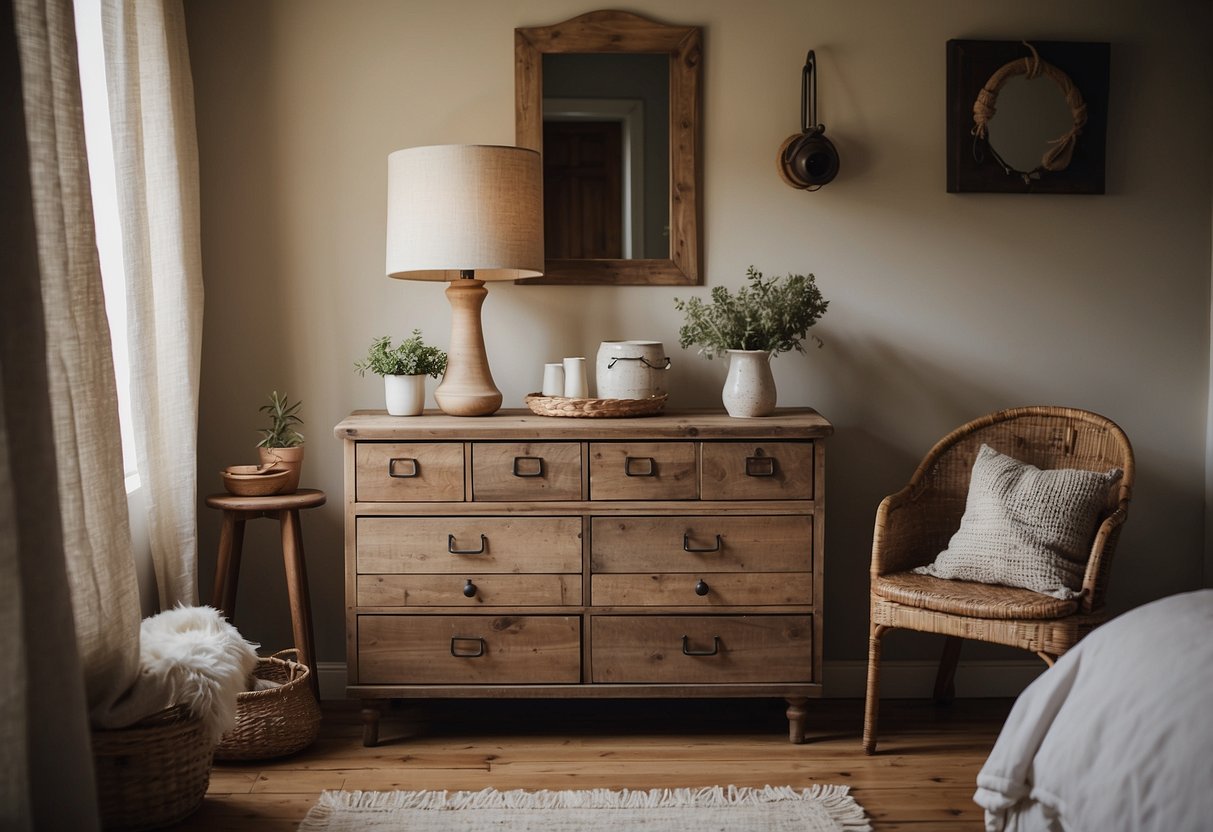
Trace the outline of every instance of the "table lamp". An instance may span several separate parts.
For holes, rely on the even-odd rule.
[[[511,280],[542,275],[544,266],[541,157],[537,151],[509,146],[443,145],[402,149],[389,155],[386,267],[388,277],[449,282],[446,295],[453,311],[447,369],[434,395],[444,413],[459,416],[485,416],[496,412],[503,398],[493,382],[483,339],[481,308],[487,293],[483,281]]]

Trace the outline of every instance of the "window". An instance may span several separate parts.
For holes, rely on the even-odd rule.
[[[137,459],[134,442],[130,387],[130,369],[126,322],[126,294],[122,242],[103,47],[100,0],[74,0],[83,111],[97,244],[110,332],[119,405],[126,489],[128,493],[139,487]]]

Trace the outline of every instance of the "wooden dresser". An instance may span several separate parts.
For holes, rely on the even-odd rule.
[[[482,419],[432,415],[390,418],[381,411],[355,412],[334,429],[344,442],[346,613],[349,696],[364,700],[364,744],[376,745],[381,701],[395,698],[785,697],[791,742],[803,741],[807,698],[821,696],[824,448],[832,426],[812,409],[780,409],[772,418],[734,419],[718,411],[687,411],[634,419],[556,418],[509,410]]]

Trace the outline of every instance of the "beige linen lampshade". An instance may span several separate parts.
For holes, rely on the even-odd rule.
[[[442,410],[453,415],[488,415],[499,409],[502,396],[493,383],[484,346],[479,312],[486,295],[483,280],[511,280],[542,275],[544,266],[541,159],[537,151],[509,146],[444,145],[402,149],[389,155],[387,243],[386,274],[392,278],[450,281],[446,294],[452,306],[452,327],[447,370],[434,396]]]

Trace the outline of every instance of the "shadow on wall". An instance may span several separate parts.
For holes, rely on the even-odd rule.
[[[826,542],[827,557],[826,634],[829,659],[854,659],[866,657],[870,557],[876,511],[884,497],[901,489],[934,443],[954,428],[978,416],[1013,404],[1001,392],[905,348],[904,344],[875,338],[849,338],[837,333],[830,337],[831,360],[820,362],[823,388],[837,391],[835,401],[828,404],[836,433],[827,446],[828,484]],[[916,633],[890,641],[885,653],[892,659],[934,659],[939,655],[939,639]],[[982,648],[982,655],[998,654],[994,649]]]
[[[1114,615],[1158,598],[1197,587],[1201,581],[1202,552],[1162,554],[1168,540],[1198,538],[1203,505],[1156,446],[1148,426],[1129,421],[1136,410],[1124,402],[1125,390],[1110,390],[1102,401],[1038,401],[1039,395],[1000,389],[995,376],[966,373],[907,350],[902,344],[874,338],[846,338],[835,333],[830,340],[831,360],[819,363],[821,389],[832,394],[819,404],[837,430],[828,447],[827,595],[826,636],[831,659],[862,657],[867,635],[867,588],[874,520],[881,499],[905,486],[921,459],[940,438],[961,425],[984,414],[1011,407],[1040,404],[1086,407],[1118,422],[1134,444],[1137,468],[1134,498],[1118,548],[1109,592],[1109,611]],[[891,642],[886,649],[893,658],[935,658],[939,640],[916,633]],[[1018,651],[983,645],[966,650],[967,658],[1023,657]],[[1042,381],[1042,388],[1056,389],[1057,379]]]

